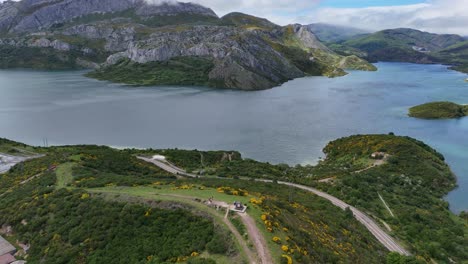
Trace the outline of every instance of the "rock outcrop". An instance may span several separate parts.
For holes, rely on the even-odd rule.
[[[309,28],[309,27],[297,24],[296,23],[293,27],[294,29],[294,33],[298,40],[300,40],[302,44],[305,48],[313,49],[317,49],[329,52],[331,52],[331,50],[322,43],[320,42],[316,36]]]
[[[0,5],[0,31],[17,32],[33,32],[39,30],[46,30],[64,23],[70,22],[76,19],[94,15],[115,14],[126,11],[128,16],[140,16],[144,17],[159,16],[171,16],[181,14],[185,14],[218,17],[211,9],[195,4],[189,3],[166,3],[159,5],[153,5],[144,0],[41,0],[24,0],[19,2],[8,1]]]

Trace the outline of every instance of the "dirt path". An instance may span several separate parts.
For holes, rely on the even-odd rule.
[[[20,185],[23,185],[31,181],[36,178],[41,176],[44,173],[41,173],[37,174],[21,182],[20,181]],[[14,188],[18,186],[14,186],[8,189],[4,192],[0,194],[0,197],[2,197],[6,195],[7,193],[12,192]]]
[[[372,165],[366,168],[357,171],[351,172],[354,173],[360,173],[366,171],[375,167],[381,166],[385,164],[386,164],[387,160],[391,157],[389,154],[385,154],[383,158],[382,159],[378,159],[374,161]]]
[[[247,256],[249,263],[253,264],[257,264],[256,259],[253,252],[251,251],[246,242],[242,236],[233,225],[229,220],[228,218],[223,218],[223,222],[228,226],[229,230],[233,233],[239,244],[240,245]],[[271,264],[273,262],[271,262],[267,264]]]
[[[255,221],[252,217],[245,213],[241,213],[239,214],[240,216],[242,221],[246,227],[248,231],[249,236],[251,239],[255,247],[257,252],[260,259],[260,263],[263,264],[269,264],[273,263],[272,257],[268,248],[267,243],[264,237],[260,232],[255,223]]]
[[[336,178],[336,176],[327,178],[319,180],[318,181],[318,182],[323,183],[328,183],[334,181]]]
[[[20,181],[20,185],[23,185],[31,181],[36,178],[40,177],[43,173],[38,173],[40,174],[37,174],[21,182]]]
[[[394,213],[392,211],[386,202],[383,198],[379,192],[378,195],[380,199],[388,211],[392,217],[395,217]]]

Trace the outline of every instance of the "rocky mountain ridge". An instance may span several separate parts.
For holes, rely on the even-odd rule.
[[[33,32],[40,30],[47,30],[71,21],[74,19],[95,15],[104,14],[116,14],[120,12],[127,11],[132,15],[147,18],[153,16],[168,16],[180,14],[192,14],[215,17],[218,17],[211,9],[192,3],[178,3],[174,4],[166,3],[159,5],[153,5],[149,4],[144,0],[25,0],[18,2],[8,1],[0,5],[0,31],[12,33]]]

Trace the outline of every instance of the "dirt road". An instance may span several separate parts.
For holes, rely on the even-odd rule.
[[[258,255],[260,259],[260,263],[265,264],[269,264],[273,263],[272,257],[268,248],[267,242],[266,241],[264,237],[256,226],[255,221],[251,216],[245,213],[241,213],[239,214],[240,216],[242,221],[246,227],[250,238],[254,244],[255,247]]]

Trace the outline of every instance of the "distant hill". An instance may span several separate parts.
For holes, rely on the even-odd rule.
[[[460,42],[444,49],[438,52],[438,56],[443,60],[449,62],[453,65],[452,68],[456,70],[468,73],[468,41],[463,41],[465,42]]]
[[[346,41],[339,42],[329,45],[333,50],[341,54],[354,54],[373,62],[380,61],[408,62],[417,63],[441,63],[455,65],[454,69],[462,69],[467,67],[462,65],[468,65],[468,43],[462,36],[451,34],[435,34],[412,29],[401,28],[397,29],[390,29],[363,36],[354,37]]]
[[[351,38],[360,35],[371,33],[371,32],[361,29],[350,27],[336,25],[321,23],[316,23],[308,25],[308,26],[311,31],[315,33],[320,40],[326,42],[336,42],[350,39]]]
[[[374,52],[386,48],[399,48],[412,50],[416,51],[433,52],[439,51],[457,43],[464,41],[462,36],[450,34],[442,34],[442,35],[425,32],[413,29],[403,28],[398,29],[390,29],[381,31],[361,37],[354,38],[343,43],[344,44],[370,52]]]

